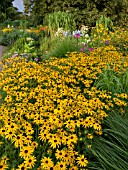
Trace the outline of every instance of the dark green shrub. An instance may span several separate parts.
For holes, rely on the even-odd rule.
[[[5,20],[4,22],[0,23],[0,24],[2,28],[6,28],[8,25],[12,26],[12,21],[10,20]]]
[[[25,3],[25,12],[31,15],[28,17],[31,18],[31,21],[35,21],[36,24],[38,21],[38,24],[42,23],[43,18],[48,14],[50,14],[54,12],[62,11],[65,12],[69,12],[73,14],[74,15],[74,19],[78,27],[82,24],[84,24],[90,26],[94,26],[96,21],[99,17],[99,16],[104,15],[107,17],[111,17],[110,18],[116,26],[127,26],[128,14],[128,1],[126,0],[110,0],[112,1],[104,0],[79,0],[74,1],[70,0],[64,0],[66,1],[60,0],[46,0],[40,1],[34,0],[30,2],[29,1]],[[30,22],[33,23],[34,25],[34,22]],[[30,11],[31,9],[31,13]]]
[[[13,31],[11,32],[7,32],[3,33],[1,37],[1,41],[0,44],[7,46],[13,45],[19,37],[21,37],[24,33],[24,32],[17,29],[13,29]]]
[[[20,25],[20,20],[14,20],[16,21],[12,21],[14,22],[12,23],[14,27],[19,27]]]
[[[35,40],[36,41],[38,41],[40,37],[40,35],[33,32],[26,32],[25,37],[29,37]]]

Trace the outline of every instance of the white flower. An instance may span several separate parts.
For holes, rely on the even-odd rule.
[[[27,37],[26,40],[29,41],[33,41],[35,39],[30,38],[32,37]]]
[[[63,35],[63,28],[61,27],[62,28],[58,28],[57,33],[56,31],[55,36]]]
[[[90,36],[87,34],[85,34],[85,37],[88,38]]]
[[[88,39],[87,42],[88,43],[92,40]]]
[[[81,31],[79,30],[75,30],[74,32],[73,30],[73,35],[77,34],[81,34]]]
[[[63,34],[65,36],[71,36],[71,33],[69,29],[68,31],[64,31]]]

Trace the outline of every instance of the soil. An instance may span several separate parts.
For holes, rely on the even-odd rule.
[[[0,61],[2,61],[2,58],[3,54],[7,49],[7,47],[2,45],[0,45]],[[0,72],[2,69],[2,65],[0,63]]]

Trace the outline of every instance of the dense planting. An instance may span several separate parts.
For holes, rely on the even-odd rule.
[[[127,102],[127,93],[114,93],[103,90],[99,90],[94,86],[94,82],[97,80],[99,75],[106,66],[106,62],[113,68],[114,66],[114,71],[120,74],[120,68],[124,71],[128,65],[127,56],[126,56],[122,66],[122,53],[117,52],[115,48],[111,45],[104,48],[98,48],[88,54],[75,52],[67,54],[68,58],[57,59],[53,58],[42,63],[28,62],[18,57],[14,59],[8,59],[4,61],[4,70],[0,73],[1,81],[0,86],[3,94],[1,99],[2,103],[0,107],[0,126],[1,144],[0,149],[2,154],[0,166],[10,169],[56,169],[71,169],[85,169],[91,167],[92,163],[95,159],[91,152],[91,148],[93,145],[93,138],[99,135],[102,135],[102,125],[107,116],[110,111],[118,108],[121,112],[126,110]]]
[[[1,27],[0,36],[0,44],[8,46],[8,49],[4,55],[2,61],[3,69],[0,73],[0,170],[8,169],[9,170],[87,170],[127,170],[128,164],[128,147],[127,143],[128,139],[128,132],[127,128],[128,120],[128,109],[127,105],[128,101],[128,33],[127,29],[114,27],[111,19],[103,15],[96,22],[96,26],[90,29],[89,27],[82,24],[79,30],[76,30],[77,23],[72,19],[73,15],[71,14],[59,11],[48,15],[44,20],[44,25],[28,27],[28,22],[23,20],[19,22],[20,26],[17,21],[12,25],[6,27]],[[38,9],[34,3],[33,10]],[[96,1],[97,9],[101,8]],[[31,13],[30,17],[34,15]]]

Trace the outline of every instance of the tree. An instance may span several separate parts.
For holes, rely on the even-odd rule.
[[[25,13],[30,15],[32,17],[30,18],[35,18],[37,22],[38,21],[43,22],[43,18],[48,14],[54,12],[62,11],[67,12],[73,13],[74,15],[74,20],[75,20],[77,24],[84,23],[84,22],[86,19],[87,11],[88,4],[86,3],[90,0],[84,1],[86,0],[78,0],[74,1],[70,0],[37,0],[24,0]],[[94,9],[93,11],[95,17],[97,13],[96,9],[95,11]],[[89,7],[93,6],[94,7],[95,7],[92,2],[91,5]],[[96,17],[94,18],[97,19]],[[89,10],[91,10],[90,8]]]
[[[22,13],[17,11],[19,10],[15,7],[13,7],[13,3],[11,3],[15,0],[0,0],[0,22],[4,22],[6,20],[13,20],[18,17],[19,13],[20,14]]]
[[[115,24],[115,25],[120,24],[126,23],[128,14],[128,1],[126,0],[81,0],[74,0],[76,1],[68,0],[23,0],[24,2],[25,8],[25,12],[30,14],[31,17],[35,17],[39,22],[43,22],[43,20],[44,16],[55,11],[69,11],[69,12],[74,14],[74,18],[77,24],[79,25],[84,24],[90,26],[96,25],[95,24],[96,20],[102,15],[105,15],[106,17],[110,17]]]

